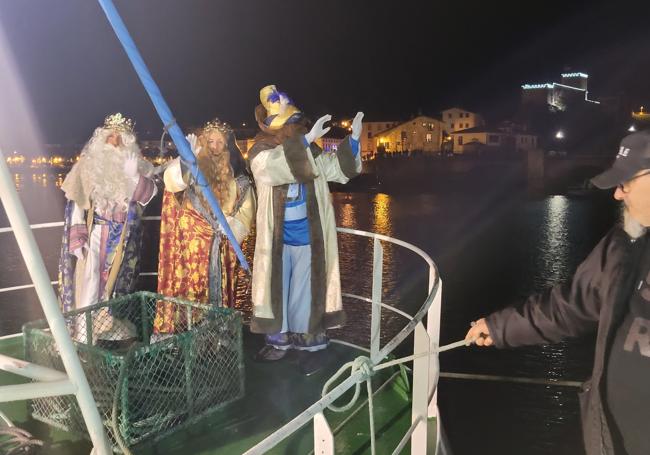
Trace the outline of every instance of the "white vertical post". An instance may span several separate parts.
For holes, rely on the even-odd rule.
[[[89,432],[95,451],[99,455],[108,455],[112,454],[91,390],[72,341],[66,327],[65,321],[61,312],[44,263],[17,193],[3,154],[0,149],[0,196],[31,278],[33,282],[50,329],[59,349],[63,364],[71,382],[76,390],[76,397]]]
[[[437,384],[440,370],[439,361],[439,357],[437,350],[439,346],[441,311],[442,281],[440,281],[436,294],[427,314],[427,331],[431,344],[431,348],[433,352],[430,356],[429,375],[429,397],[431,397],[428,410],[428,417],[437,417]],[[431,266],[429,281],[429,291],[430,293],[435,279],[434,270]],[[433,394],[431,392],[435,390]]]
[[[373,259],[373,268],[371,306],[371,337],[370,341],[371,359],[374,364],[382,360],[378,358],[380,347],[381,309],[383,272],[383,249],[379,239],[374,238]]]
[[[315,414],[313,419],[314,427],[314,455],[334,455],[334,440],[332,432],[328,423],[323,413],[321,412]]]
[[[427,417],[429,386],[429,359],[426,355],[414,359],[413,364],[413,382],[412,405],[412,423],[419,421],[411,436],[411,455],[422,455],[427,453]],[[417,355],[430,353],[430,340],[426,330],[421,322],[415,326],[414,349],[413,355]]]

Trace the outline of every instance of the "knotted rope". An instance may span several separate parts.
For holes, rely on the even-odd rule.
[[[322,396],[325,396],[328,392],[330,387],[346,370],[350,369],[351,376],[360,371],[361,374],[355,385],[355,391],[353,396],[347,404],[342,406],[336,406],[332,403],[327,407],[334,412],[344,412],[352,408],[359,397],[361,382],[366,381],[368,399],[371,449],[371,454],[375,455],[375,433],[374,420],[373,397],[371,378],[374,373],[374,366],[370,358],[364,356],[360,356],[352,361],[345,364],[323,385]]]

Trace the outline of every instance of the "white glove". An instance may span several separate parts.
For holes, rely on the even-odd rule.
[[[313,143],[317,139],[325,135],[330,129],[330,127],[324,128],[325,123],[331,120],[332,116],[330,115],[325,115],[317,120],[314,124],[310,132],[305,135],[305,139],[306,139],[308,143]]]
[[[186,137],[190,145],[191,149],[195,156],[198,156],[202,148],[201,146],[197,146],[198,139],[196,135],[194,134],[188,134]]]
[[[362,131],[362,121],[364,114],[363,112],[358,112],[352,122],[352,132],[351,136],[354,140],[358,141],[360,138]]]
[[[125,160],[123,169],[126,176],[131,178],[135,180],[139,177],[138,164],[139,159],[134,153],[130,153]]]

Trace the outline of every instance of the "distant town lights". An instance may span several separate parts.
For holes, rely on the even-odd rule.
[[[576,73],[565,73],[561,74],[561,76],[566,78],[577,77],[588,78],[588,75],[584,73],[578,72]]]
[[[551,89],[553,88],[553,84],[549,83],[545,83],[543,84],[525,84],[521,86],[523,90],[539,89],[548,88],[546,89]]]

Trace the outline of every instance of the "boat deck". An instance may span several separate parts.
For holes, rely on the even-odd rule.
[[[303,376],[300,372],[294,355],[274,363],[257,363],[250,360],[261,344],[261,338],[245,331],[244,338],[245,366],[245,397],[156,441],[145,442],[130,449],[136,454],[149,455],[185,454],[194,455],[239,454],[244,452],[299,414],[320,398],[323,385],[342,365],[362,354],[359,350],[333,343],[327,351],[327,365],[320,371],[309,377]],[[389,368],[373,377],[373,390],[377,391],[385,383],[374,399],[377,454],[392,453],[411,424],[411,405],[407,398],[410,394],[396,369]],[[64,455],[89,454],[92,446],[87,440],[36,421],[28,415],[28,403],[22,401],[0,404],[0,409],[18,426],[28,431],[46,443],[45,453],[49,455]],[[370,453],[368,407],[364,406],[337,432],[336,427],[366,400],[365,383],[358,401],[351,411],[340,413],[325,411],[326,418],[335,435],[336,453],[353,454]],[[313,449],[313,425],[308,424],[285,440],[268,453],[279,454],[308,454]],[[23,359],[23,338],[19,337],[0,339],[0,353]],[[14,384],[25,382],[23,378],[0,371],[0,385]],[[433,453],[436,426],[434,418],[429,420],[429,452]],[[352,389],[338,401],[343,403],[352,396]],[[402,453],[410,453],[408,443]]]

